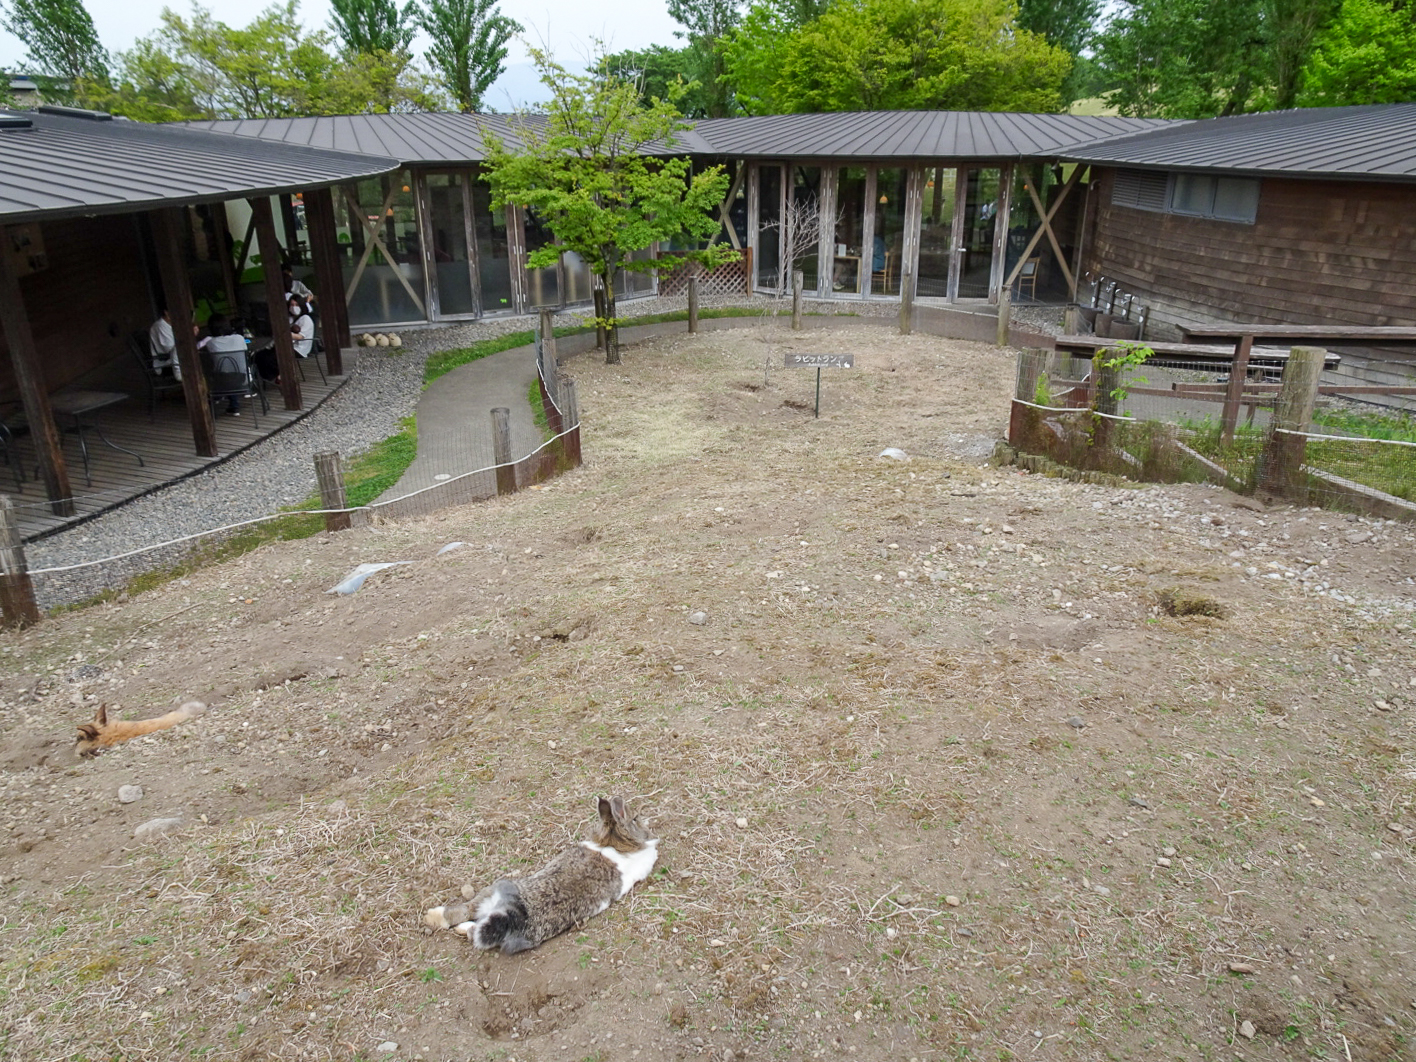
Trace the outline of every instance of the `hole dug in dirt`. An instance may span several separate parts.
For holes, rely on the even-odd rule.
[[[1223,619],[1228,615],[1227,608],[1213,598],[1177,587],[1171,587],[1160,590],[1157,595],[1158,606],[1164,614],[1174,617],[1201,616]]]

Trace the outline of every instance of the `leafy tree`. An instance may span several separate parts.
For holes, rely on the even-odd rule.
[[[1097,62],[1115,88],[1110,100],[1125,114],[1182,118],[1208,117],[1293,106],[1315,35],[1332,18],[1337,0],[1124,0],[1123,7],[1096,39]]]
[[[433,45],[426,55],[462,112],[473,112],[480,108],[484,94],[505,68],[506,46],[513,35],[523,30],[519,24],[500,13],[493,0],[426,0],[426,5],[418,14],[419,23],[433,40]]]
[[[412,19],[416,11],[416,0],[411,0],[400,9],[395,0],[331,0],[330,27],[347,54],[399,53],[408,51],[415,29]]]
[[[816,19],[784,35],[766,64],[759,57],[743,62],[737,52],[729,54],[745,109],[766,113],[906,109],[1057,111],[1062,105],[1060,87],[1072,64],[1066,52],[1018,25],[1014,0],[839,0]],[[765,28],[756,39],[771,39],[772,32]]]
[[[671,104],[659,99],[644,104],[634,83],[608,73],[600,63],[587,75],[572,74],[541,50],[530,51],[552,96],[543,120],[524,116],[516,122],[517,149],[511,151],[492,135],[486,142],[487,174],[495,207],[511,204],[534,209],[558,241],[528,255],[531,269],[553,265],[564,250],[579,253],[602,284],[606,299],[607,364],[620,363],[614,288],[616,270],[645,271],[699,261],[711,267],[734,257],[736,253],[721,246],[662,255],[656,260],[631,260],[631,253],[674,240],[705,241],[719,229],[712,211],[724,197],[730,179],[719,165],[693,172],[689,158],[672,153],[657,154],[689,126]]]
[[[644,50],[630,50],[605,56],[603,62],[604,70],[610,75],[636,83],[642,100],[662,99],[673,102],[685,117],[696,119],[709,117],[709,100],[701,82],[695,78],[700,65],[697,57],[689,47],[676,49],[660,45],[652,45]]]
[[[729,39],[721,46],[724,69],[736,109],[747,114],[776,113],[776,94],[773,87],[779,78],[787,51],[797,31],[820,16],[827,6],[811,0],[760,0],[750,7]]]
[[[408,53],[355,53],[340,59],[331,52],[332,38],[324,32],[306,33],[298,21],[295,1],[268,8],[246,27],[234,28],[215,19],[209,11],[195,6],[189,19],[164,9],[162,28],[119,56],[115,81],[102,102],[111,112],[149,122],[197,118],[250,118],[430,109],[442,103],[429,79],[418,70]]]
[[[108,56],[100,43],[91,18],[81,0],[10,0],[10,4],[0,7],[0,26],[20,39],[27,47],[27,62],[37,71],[36,82],[42,95],[49,100],[64,99],[86,102],[89,85],[101,85],[108,80]]]
[[[1299,102],[1304,106],[1328,106],[1408,102],[1416,101],[1416,12],[1409,6],[1374,0],[1343,0],[1335,20],[1317,36],[1310,60],[1305,68]]]
[[[668,12],[684,29],[675,34],[688,42],[689,71],[693,80],[700,81],[706,102],[705,109],[708,117],[725,117],[731,112],[731,94],[726,77],[724,46],[741,19],[740,0],[668,0]],[[802,3],[811,4],[817,0],[798,0]]]
[[[1042,36],[1051,44],[1067,52],[1073,59],[1073,68],[1061,87],[1065,103],[1078,98],[1088,82],[1089,62],[1085,55],[1096,29],[1101,7],[1101,0],[1019,0],[1018,24],[1025,29]]]

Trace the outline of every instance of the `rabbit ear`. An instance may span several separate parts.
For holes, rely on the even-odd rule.
[[[614,826],[614,813],[612,807],[611,802],[602,797],[598,799],[598,809],[600,817],[606,826]]]
[[[611,799],[610,804],[611,811],[616,821],[623,821],[628,818],[625,806],[623,796],[616,796]]]

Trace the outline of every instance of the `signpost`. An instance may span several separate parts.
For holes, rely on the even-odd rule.
[[[852,354],[808,354],[786,353],[784,363],[785,368],[803,367],[816,369],[816,391],[815,416],[819,419],[821,375],[821,368],[854,368],[854,359]]]

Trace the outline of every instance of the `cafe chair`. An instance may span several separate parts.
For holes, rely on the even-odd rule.
[[[1036,256],[1026,259],[1014,283],[1015,295],[1020,298],[1025,295],[1030,298],[1035,299],[1038,276],[1040,270],[1041,256]]]
[[[214,412],[218,403],[233,398],[250,400],[250,407],[255,427],[259,429],[259,419],[255,411],[255,403],[259,402],[261,413],[269,415],[269,405],[265,395],[263,382],[255,371],[249,357],[235,352],[214,354],[204,349],[201,353],[204,372],[207,378],[209,396]]]
[[[131,333],[128,339],[127,346],[131,354],[138,362],[142,371],[142,376],[148,391],[150,420],[155,422],[155,409],[158,398],[165,394],[183,392],[183,385],[171,375],[153,369],[148,332],[144,330]]]

